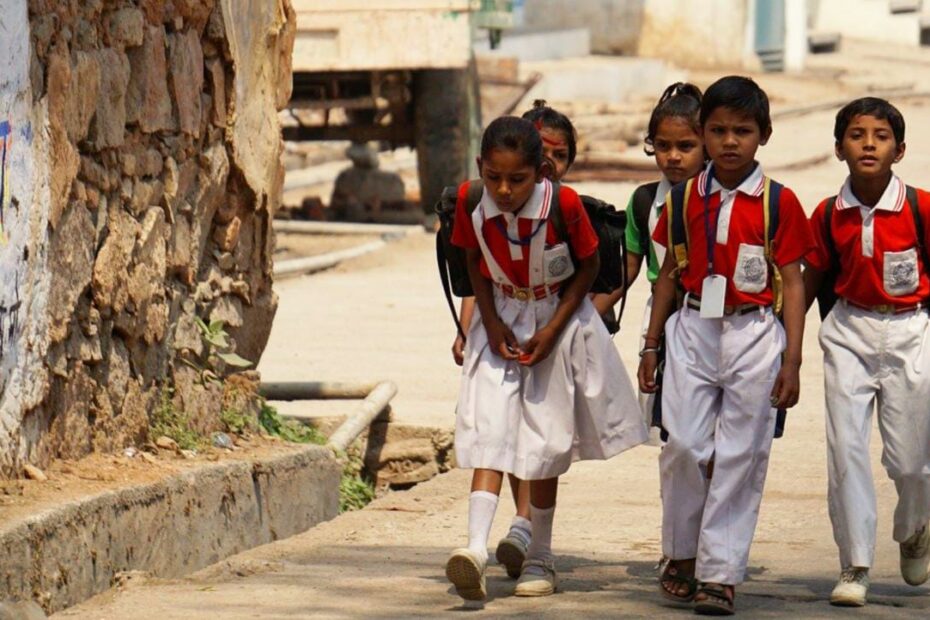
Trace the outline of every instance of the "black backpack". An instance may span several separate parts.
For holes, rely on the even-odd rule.
[[[824,273],[821,285],[816,295],[821,320],[825,319],[839,298],[836,292],[836,283],[841,269],[839,257],[832,231],[832,220],[837,196],[834,195],[827,199],[823,224],[824,228],[823,235],[831,260],[830,268]],[[924,242],[924,230],[922,218],[920,214],[916,189],[910,186],[906,186],[906,201],[914,219],[917,236],[917,244],[925,270],[930,268],[930,262]]]
[[[626,280],[626,251],[625,234],[626,214],[615,209],[612,205],[588,196],[580,196],[581,200],[599,240],[598,252],[600,260],[600,268],[591,292],[609,293],[623,285]],[[465,335],[458,316],[452,296],[465,297],[474,295],[468,276],[464,250],[451,243],[459,187],[449,186],[443,190],[440,200],[435,206],[440,225],[436,241],[437,263],[447,302],[460,336],[464,339]],[[553,183],[553,195],[550,211],[552,223],[560,239],[568,239],[567,229],[559,203],[560,183]],[[480,179],[470,181],[466,195],[466,207],[469,213],[479,205],[483,191],[483,184]],[[616,333],[620,319],[614,319],[611,312],[603,318],[610,333]],[[625,296],[621,303],[620,317],[625,307]],[[573,262],[577,268],[577,261],[572,253]]]

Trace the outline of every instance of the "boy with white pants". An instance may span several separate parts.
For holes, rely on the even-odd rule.
[[[927,347],[928,314],[927,301],[930,290],[926,259],[927,236],[924,222],[930,223],[930,194],[907,187],[890,169],[904,157],[904,120],[899,111],[883,99],[865,98],[850,103],[838,113],[834,130],[837,157],[848,164],[850,174],[837,196],[822,201],[810,219],[817,248],[809,254],[804,276],[808,305],[819,294],[822,314],[831,301],[835,302],[822,324],[819,340],[824,353],[830,514],[840,555],[841,576],[831,595],[831,604],[845,606],[865,606],[876,539],[877,508],[869,455],[872,410],[876,407],[883,446],[882,463],[897,488],[898,500],[894,515],[893,538],[900,543],[902,577],[913,586],[927,581],[930,556],[930,413],[930,351]]]
[[[693,604],[697,613],[718,615],[734,613],[735,587],[743,582],[762,495],[778,407],[792,407],[798,399],[805,298],[799,262],[813,245],[807,219],[794,193],[765,177],[754,155],[772,134],[768,98],[751,79],[732,76],[720,79],[705,91],[700,114],[704,144],[712,163],[694,179],[673,188],[653,239],[669,249],[656,285],[652,314],[638,375],[641,391],[655,392],[656,351],[664,328],[667,349],[661,412],[669,440],[660,457],[663,511],[663,552],[670,559],[660,578],[660,594],[678,604]],[[685,293],[684,306],[674,314],[676,272]],[[783,283],[784,328],[775,316],[780,298],[776,290],[779,277]],[[713,477],[707,475],[712,455],[715,460]]]

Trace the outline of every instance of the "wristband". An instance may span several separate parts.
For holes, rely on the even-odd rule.
[[[645,336],[644,338],[644,342],[649,343],[647,342],[652,341],[659,345],[660,341],[660,338]]]
[[[661,350],[660,349],[656,347],[644,347],[639,353],[640,358],[644,357],[647,353],[657,353]]]

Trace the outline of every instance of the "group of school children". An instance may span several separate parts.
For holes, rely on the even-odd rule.
[[[692,84],[674,84],[665,91],[652,113],[645,142],[662,175],[660,181],[638,189],[627,208],[627,288],[645,266],[652,292],[640,337],[639,401],[602,318],[627,290],[601,295],[588,294],[599,270],[598,239],[578,194],[559,182],[576,158],[576,134],[569,118],[540,102],[521,117],[496,118],[484,131],[478,165],[483,186],[479,200],[469,201],[469,182],[459,188],[451,243],[463,248],[474,297],[462,300],[463,331],[452,347],[462,373],[454,443],[459,467],[474,469],[469,505],[467,546],[451,552],[445,574],[466,602],[486,599],[487,543],[505,472],[509,477],[517,513],[495,553],[521,596],[545,596],[557,591],[557,577],[551,543],[558,479],[575,460],[606,459],[648,440],[654,405],[660,405],[663,442],[660,455],[663,559],[658,580],[661,600],[713,615],[733,614],[736,587],[743,582],[765,482],[777,411],[797,404],[805,313],[816,297],[828,309],[818,337],[824,354],[830,514],[842,572],[830,598],[833,605],[864,606],[874,554],[877,513],[868,449],[872,408],[876,407],[884,447],[882,461],[898,492],[893,536],[899,544],[901,576],[912,586],[927,582],[930,557],[930,351],[928,332],[930,194],[906,186],[891,169],[904,155],[904,120],[896,107],[877,97],[854,100],[836,114],[835,153],[850,171],[838,194],[821,202],[809,220],[793,191],[766,176],[755,155],[773,133],[766,93],[751,79],[732,75],[718,80],[703,93]],[[634,201],[648,209],[634,214]],[[650,400],[661,387],[659,404]]]

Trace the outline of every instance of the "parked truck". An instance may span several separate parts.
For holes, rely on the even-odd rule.
[[[508,4],[493,0],[292,0],[297,14],[297,32],[293,57],[294,85],[291,109],[301,122],[284,128],[285,140],[350,140],[355,142],[380,141],[393,147],[407,145],[416,148],[422,205],[427,213],[439,197],[444,186],[461,181],[468,175],[475,137],[480,128],[477,85],[471,50],[474,17],[481,15],[499,25],[507,11],[489,11]]]

